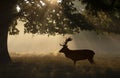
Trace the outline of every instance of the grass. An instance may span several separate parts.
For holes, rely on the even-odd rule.
[[[104,57],[106,58],[101,57],[97,57],[95,58],[96,64],[94,65],[88,64],[90,63],[86,60],[82,61],[84,60],[79,61],[76,66],[73,66],[73,62],[69,59],[64,57],[65,56],[59,55],[56,56],[52,54],[50,55],[43,55],[45,56],[37,55],[24,55],[14,54],[10,57],[12,57],[13,61],[14,62],[6,65],[0,65],[0,78],[120,78],[120,57],[110,58]]]

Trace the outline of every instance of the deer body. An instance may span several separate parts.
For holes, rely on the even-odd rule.
[[[71,41],[73,39],[68,39],[67,41],[66,39],[66,44],[63,45],[62,44],[63,48],[58,52],[64,53],[66,57],[71,59],[72,61],[73,59],[74,65],[75,65],[77,61],[82,60],[88,59],[88,60],[91,64],[95,62],[94,61],[93,58],[95,53],[94,52],[94,51],[88,49],[78,50],[70,50],[67,45],[66,45],[68,41]]]

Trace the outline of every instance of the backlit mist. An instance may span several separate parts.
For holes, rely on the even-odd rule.
[[[111,34],[99,35],[95,33],[97,32],[90,31],[92,32],[88,31],[82,31],[78,34],[70,35],[64,35],[66,36],[61,35],[51,36],[53,35],[48,36],[47,34],[36,35],[28,34],[24,34],[23,27],[23,23],[19,23],[18,26],[18,28],[22,31],[20,31],[19,35],[11,36],[9,36],[8,41],[8,47],[10,52],[28,53],[52,53],[56,52],[54,53],[60,52],[58,51],[62,48],[61,47],[59,44],[64,42],[64,40],[68,37],[72,37],[73,39],[74,40],[68,43],[68,47],[71,49],[91,49],[95,51],[97,55],[98,54],[103,54],[113,56],[113,55],[118,56],[120,56],[120,43],[119,39],[120,41],[120,36],[118,35]]]

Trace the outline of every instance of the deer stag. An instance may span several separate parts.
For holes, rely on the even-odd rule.
[[[71,39],[73,38],[67,38],[64,43],[63,46],[61,43],[60,45],[64,47],[58,52],[64,53],[66,57],[71,59],[72,61],[73,59],[74,65],[75,65],[77,61],[81,60],[88,59],[88,60],[92,65],[94,62],[93,57],[95,53],[94,52],[94,51],[88,49],[78,50],[70,50],[67,45],[68,42],[73,40]]]

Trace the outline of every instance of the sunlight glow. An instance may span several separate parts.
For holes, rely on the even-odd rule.
[[[17,12],[20,12],[21,9],[18,4],[16,7]]]
[[[48,2],[50,2],[52,4],[57,4],[62,2],[62,0],[48,0]]]
[[[47,0],[52,4],[56,4],[56,0]]]
[[[39,2],[43,5],[41,6],[43,6],[47,5],[42,1]]]
[[[61,3],[63,1],[61,0],[57,0],[57,3]]]
[[[29,3],[29,1],[27,0],[23,0],[27,3]]]

